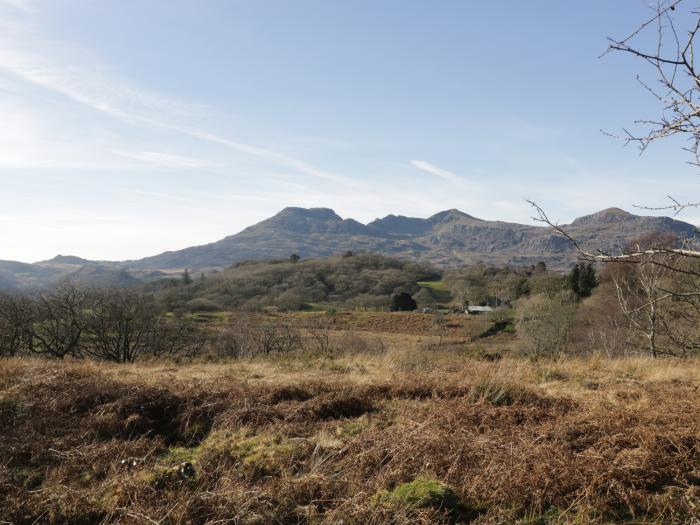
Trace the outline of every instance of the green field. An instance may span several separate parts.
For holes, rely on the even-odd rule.
[[[453,299],[446,282],[441,280],[436,281],[420,281],[416,283],[421,287],[430,289],[431,294],[437,302],[442,303],[450,303]]]

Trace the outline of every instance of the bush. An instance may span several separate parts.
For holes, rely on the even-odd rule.
[[[390,311],[413,311],[417,309],[417,304],[410,294],[406,292],[402,292],[393,296],[392,295]]]
[[[531,297],[525,300],[520,304],[517,322],[517,329],[520,334],[524,353],[530,357],[537,358],[556,355],[565,351],[571,340],[576,312],[576,306],[575,301],[569,293],[563,292],[550,297],[542,294]]]

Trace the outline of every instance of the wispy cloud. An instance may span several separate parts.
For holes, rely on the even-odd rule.
[[[357,182],[352,179],[320,168],[300,158],[262,146],[248,144],[211,131],[187,124],[189,114],[197,111],[197,106],[185,104],[167,97],[150,94],[130,86],[96,59],[82,50],[70,49],[62,54],[74,57],[80,57],[78,61],[64,62],[53,58],[49,59],[45,53],[18,49],[16,34],[14,39],[7,36],[0,38],[0,70],[19,78],[23,81],[64,96],[95,111],[130,124],[169,130],[202,141],[215,144],[276,163],[306,175],[349,186],[358,186]],[[53,50],[51,57],[61,56],[60,45],[52,42]],[[162,119],[162,114],[171,116],[170,120]],[[166,160],[150,156],[151,160]]]
[[[136,151],[114,150],[113,152],[119,156],[155,165],[172,168],[183,168],[188,169],[205,168],[209,168],[217,164],[206,160],[188,157],[167,153],[152,151]]]
[[[465,180],[452,172],[438,167],[426,161],[422,160],[410,160],[411,164],[418,169],[436,176],[448,181],[454,182],[458,182],[463,183]]]
[[[16,9],[27,12],[34,12],[34,2],[31,0],[0,0],[0,6],[5,5],[10,7]]]

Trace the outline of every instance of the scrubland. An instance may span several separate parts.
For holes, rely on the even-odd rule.
[[[4,523],[317,524],[441,523],[514,524],[690,523],[700,512],[700,362],[690,359],[572,357],[534,361],[489,352],[489,345],[512,345],[507,334],[500,334],[487,343],[435,346],[424,337],[385,333],[382,342],[324,356],[305,351],[282,357],[188,362],[158,361],[122,365],[88,361],[10,358],[0,361],[0,521]]]

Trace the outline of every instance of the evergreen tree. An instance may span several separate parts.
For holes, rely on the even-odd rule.
[[[182,280],[182,284],[187,285],[191,284],[192,283],[192,279],[187,268],[185,268],[184,272],[183,272],[181,280]]]
[[[581,297],[587,297],[591,295],[593,290],[597,285],[597,281],[595,269],[590,262],[585,264],[582,268],[580,273],[579,284],[579,293]]]
[[[295,263],[296,263],[300,260],[300,256],[298,254],[294,253],[289,257],[290,262]]]
[[[567,277],[567,285],[574,293],[579,298],[589,297],[594,289],[597,285],[597,281],[595,269],[590,262],[580,262],[575,265]]]
[[[401,293],[393,295],[391,301],[391,311],[412,311],[417,309],[417,304],[410,294],[406,292],[401,292]]]
[[[579,285],[581,273],[581,263],[576,263],[572,269],[567,277],[567,285],[574,293],[578,297],[580,297]]]

